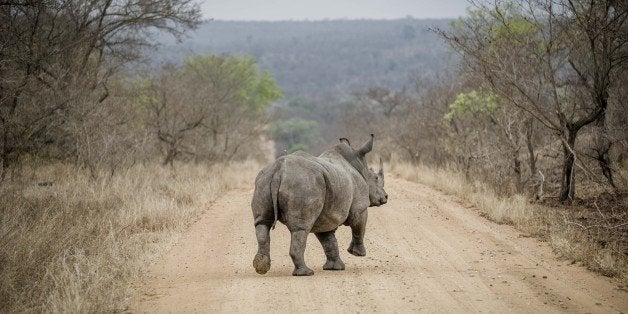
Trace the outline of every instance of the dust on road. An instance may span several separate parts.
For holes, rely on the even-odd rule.
[[[628,312],[628,293],[620,289],[613,280],[592,273],[579,266],[557,260],[548,245],[531,238],[522,237],[514,228],[489,222],[452,198],[423,185],[391,177],[385,187],[391,198],[386,206],[369,209],[369,219],[365,239],[367,257],[356,257],[345,252],[351,240],[350,229],[342,225],[336,234],[342,258],[346,265],[346,271],[322,271],[325,257],[319,242],[313,234],[309,237],[305,256],[306,262],[316,273],[310,277],[292,277],[293,264],[289,256],[289,231],[281,224],[271,232],[271,270],[265,275],[258,275],[251,264],[257,248],[250,204],[253,188],[230,191],[217,200],[179,240],[177,244],[150,268],[144,281],[137,288],[131,312],[338,312],[405,312],[409,311],[442,312],[570,312],[614,313]]]

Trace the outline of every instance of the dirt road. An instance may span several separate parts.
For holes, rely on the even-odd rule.
[[[131,310],[137,312],[389,312],[423,311],[428,312],[571,312],[612,313],[628,312],[628,293],[610,279],[596,275],[566,261],[558,261],[546,243],[523,237],[512,227],[491,223],[451,198],[428,187],[396,178],[389,178],[386,188],[391,200],[386,206],[370,209],[366,241],[367,257],[355,257],[346,252],[350,239],[350,228],[340,226],[337,235],[346,271],[322,271],[325,256],[315,236],[309,236],[305,262],[316,272],[312,277],[291,277],[292,263],[288,253],[290,232],[281,224],[271,232],[271,249],[272,267],[266,275],[258,275],[251,265],[257,247],[249,204],[253,189],[233,190],[218,199],[163,258],[152,266],[146,279],[138,288]]]

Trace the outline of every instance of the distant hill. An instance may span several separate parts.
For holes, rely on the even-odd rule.
[[[213,21],[205,23],[180,44],[169,38],[161,38],[162,46],[153,56],[156,60],[178,62],[186,55],[197,53],[232,54],[250,54],[256,57],[261,68],[272,72],[288,99],[298,96],[312,98],[347,95],[374,85],[398,88],[406,84],[410,75],[417,75],[428,80],[444,68],[448,55],[446,47],[428,28],[434,27],[447,28],[449,20],[422,20],[407,18],[396,20],[340,20],[261,22]]]

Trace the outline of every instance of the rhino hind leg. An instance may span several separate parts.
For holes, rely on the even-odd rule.
[[[335,230],[327,232],[315,233],[322,246],[324,250],[327,260],[323,267],[324,270],[345,270],[345,265],[341,259],[340,259],[338,246],[337,241],[335,235]]]
[[[294,276],[309,276],[315,274],[312,270],[306,266],[304,259],[304,254],[308,232],[301,230],[297,231],[292,231],[291,234],[290,255],[293,261],[295,268],[292,274]]]
[[[270,245],[269,226],[262,224],[260,224],[255,227],[256,231],[256,235],[258,242],[258,251],[254,258],[253,263],[255,269],[258,274],[265,274],[269,270],[271,265],[270,254]]]

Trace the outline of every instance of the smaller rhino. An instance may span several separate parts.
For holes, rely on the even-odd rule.
[[[317,157],[299,151],[286,156],[282,156],[261,170],[255,181],[255,189],[251,205],[258,244],[258,251],[253,261],[253,265],[257,273],[264,274],[271,268],[269,232],[278,221],[286,225],[291,234],[290,255],[295,266],[292,276],[308,276],[314,273],[304,262],[304,253],[308,233],[314,233],[323,246],[327,259],[323,266],[323,270],[344,270],[345,266],[340,257],[335,232],[340,225],[346,225],[352,228],[352,240],[347,252],[357,256],[365,256],[364,236],[368,213],[367,209],[371,206],[381,206],[387,202],[388,196],[384,189],[384,179],[383,164],[380,158],[380,170],[376,173],[369,169],[364,156],[372,150],[374,137],[371,133],[371,138],[358,149],[353,149],[347,139],[343,138],[332,148]]]

